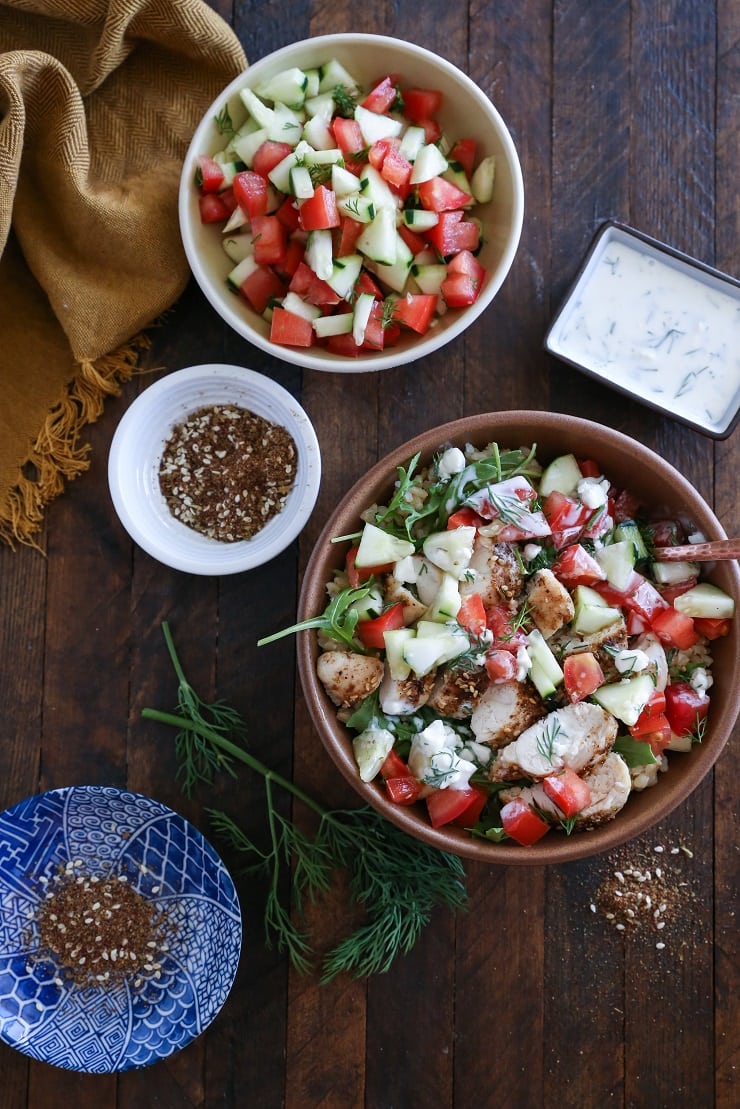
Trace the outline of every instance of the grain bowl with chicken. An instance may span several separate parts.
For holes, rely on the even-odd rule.
[[[397,478],[386,503],[366,505],[352,534],[341,533],[345,559],[325,584],[326,610],[298,625],[315,633],[314,670],[337,719],[350,737],[354,775],[384,796],[387,809],[420,811],[433,830],[458,829],[477,842],[532,848],[546,835],[576,838],[578,833],[596,833],[615,819],[636,794],[663,787],[674,761],[689,757],[711,724],[712,646],[731,631],[735,604],[729,592],[703,578],[700,564],[659,562],[653,547],[705,539],[691,521],[646,502],[640,493],[615,481],[597,456],[539,450],[536,443],[442,441],[424,466],[418,453],[397,467]]]

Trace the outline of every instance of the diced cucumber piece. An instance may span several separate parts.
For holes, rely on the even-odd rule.
[[[312,326],[318,338],[325,338],[341,334],[347,334],[351,333],[353,325],[353,314],[349,312],[327,316],[320,316],[312,321]]]
[[[340,86],[352,92],[359,88],[357,81],[337,59],[330,59],[327,63],[320,67],[319,93],[331,92],[336,86]]]
[[[607,580],[615,589],[622,590],[626,587],[634,571],[635,557],[634,546],[631,540],[622,540],[596,550],[595,557],[605,573]]]
[[[334,114],[336,106],[331,92],[326,92],[306,99],[303,106],[306,113],[310,118],[320,118],[328,123],[332,118]]]
[[[311,322],[321,315],[321,309],[305,301],[294,292],[288,291],[282,301],[282,307],[286,310]]]
[[[408,126],[401,139],[398,152],[410,162],[414,162],[420,150],[425,144],[425,133],[423,127],[413,126]]]
[[[487,203],[493,198],[495,179],[495,156],[491,155],[482,159],[472,176],[470,183],[473,197],[479,203]]]
[[[256,152],[268,138],[268,130],[265,128],[260,128],[234,141],[234,148],[239,158],[244,162],[246,166],[251,168],[253,164]]]
[[[384,206],[377,210],[374,218],[364,228],[356,242],[356,249],[373,260],[388,265],[392,265],[396,262],[397,250],[397,234],[395,220],[395,209]]]
[[[334,260],[330,274],[324,279],[338,296],[345,300],[349,298],[359,277],[363,262],[362,256],[357,254],[343,256]]]
[[[251,232],[228,236],[222,239],[222,246],[227,255],[234,264],[238,263],[247,257],[253,255],[254,251],[254,244]]]
[[[359,620],[371,619],[381,615],[383,608],[383,597],[382,592],[378,587],[373,587],[365,596],[352,603],[351,607],[358,615]]]
[[[575,607],[575,615],[570,627],[579,634],[586,635],[600,631],[621,619],[621,610],[610,606],[595,590],[579,584],[574,591],[573,596]]]
[[[441,176],[463,192],[468,194],[470,199],[461,206],[464,208],[471,208],[475,202],[472,193],[471,183],[462,167],[457,162],[449,162],[447,168]]]
[[[655,690],[655,684],[649,675],[641,674],[631,678],[599,687],[592,695],[594,700],[603,708],[629,727],[634,725]]]
[[[414,264],[411,268],[411,272],[421,292],[427,294],[439,294],[441,289],[442,282],[447,278],[447,267],[443,264],[430,264],[420,265]]]
[[[375,262],[368,265],[383,283],[390,289],[399,293],[404,291],[413,260],[413,255],[410,249],[401,236],[396,231],[396,262],[391,265]]]
[[[359,126],[364,142],[369,146],[384,138],[394,138],[401,134],[403,127],[401,121],[389,116],[376,113],[357,105],[354,111],[354,117]]]
[[[371,165],[367,165],[363,170],[363,175],[360,181],[360,190],[361,194],[370,198],[378,209],[382,207],[396,208],[398,204],[397,198],[379,172]]]
[[[318,68],[311,68],[306,70],[305,69],[306,81],[306,87],[305,94],[306,98],[314,97],[318,94],[320,81],[320,74]]]
[[[633,520],[625,520],[618,524],[614,531],[614,537],[615,541],[627,540],[628,539],[632,542],[635,550],[635,557],[636,561],[642,559],[647,558],[648,552],[638,526]]]
[[[313,146],[316,150],[328,150],[334,146],[334,138],[326,120],[320,116],[313,116],[304,124],[303,128],[302,137]]]
[[[424,616],[425,621],[444,623],[455,619],[462,603],[460,595],[458,579],[448,573],[443,573],[440,587],[435,597]]]
[[[564,679],[564,673],[553,653],[543,636],[538,630],[534,629],[527,635],[527,650],[532,664],[529,673],[529,678],[535,686],[541,697],[546,698],[553,694]]]
[[[284,104],[277,103],[274,108],[273,119],[267,128],[269,139],[276,142],[283,142],[295,147],[301,141],[303,132],[303,118]]]
[[[403,223],[409,228],[415,231],[423,231],[428,230],[435,226],[439,221],[439,214],[434,212],[423,209],[405,209],[402,215]]]
[[[698,564],[689,561],[671,562],[651,562],[650,569],[654,580],[659,584],[677,584],[698,576],[699,570]]]
[[[419,184],[432,179],[442,174],[448,167],[447,159],[442,154],[436,144],[425,144],[419,149],[414,162],[410,178],[410,184]]]
[[[324,149],[313,149],[309,146],[303,155],[303,159],[308,166],[331,166],[335,165],[344,166],[344,156],[341,150],[333,144],[331,147]],[[355,177],[355,188],[357,188],[357,180]]]
[[[319,229],[309,233],[306,244],[305,261],[318,277],[328,282],[334,273],[334,264],[332,254],[333,247],[331,231],[327,229]]]
[[[676,610],[693,618],[716,619],[725,619],[734,617],[735,607],[734,599],[719,587],[707,582],[702,582],[675,598],[673,603]]]
[[[541,476],[539,487],[540,497],[545,497],[553,492],[559,492],[567,496],[575,492],[579,482],[584,478],[573,454],[566,454],[557,458],[546,467]]]
[[[362,196],[356,191],[351,195],[337,198],[337,208],[343,214],[359,222],[369,224],[375,219],[376,213],[375,205],[369,197]],[[355,190],[357,182],[355,177]]]
[[[431,534],[424,540],[423,547],[424,555],[435,565],[444,571],[451,574],[459,580],[464,576],[472,556],[476,533],[476,528],[472,526],[464,526],[449,531]]]
[[[264,100],[282,103],[292,108],[300,108],[304,102],[308,83],[308,79],[304,71],[296,67],[293,67],[280,72],[259,85],[255,88],[255,92]]]
[[[290,190],[290,176],[291,170],[295,168],[299,160],[299,153],[294,150],[283,158],[267,175],[270,182],[282,193],[287,194]]]
[[[289,176],[289,180],[290,184],[289,189],[290,194],[299,199],[308,199],[314,196],[314,188],[310,172],[306,167],[297,165],[290,169]]]
[[[417,635],[403,645],[403,658],[418,677],[422,677],[438,666],[450,661],[468,649],[469,641],[465,632],[461,635],[447,630],[440,624],[431,624],[435,630],[434,634],[421,635],[417,626]]]
[[[399,538],[367,522],[363,530],[355,560],[355,565],[359,567],[375,566],[393,563],[413,553],[415,545],[410,541]]]
[[[360,777],[362,781],[367,782],[372,781],[380,771],[382,765],[394,744],[394,735],[386,729],[370,726],[354,738],[352,742],[354,756],[357,763]]]
[[[222,230],[222,234],[228,234],[244,226],[248,223],[248,217],[246,213],[240,205],[236,205],[230,215]]]
[[[243,281],[259,268],[252,255],[247,255],[231,271],[227,277],[228,284],[235,290],[239,289]]]
[[[365,333],[375,299],[371,293],[361,293],[356,300],[353,313],[353,322],[352,333],[354,341],[359,346],[364,341]]]
[[[409,676],[411,667],[404,657],[403,652],[406,644],[416,635],[412,628],[404,627],[405,628],[394,629],[384,632],[384,638],[387,662],[391,678],[395,681],[403,681]]]
[[[269,130],[274,120],[274,110],[268,106],[249,88],[243,88],[240,92],[240,97],[246,109],[259,126]]]
[[[223,181],[220,187],[219,192],[229,187],[233,184],[234,179],[238,173],[245,169],[245,163],[240,159],[236,161],[224,161],[219,163],[223,176]]]
[[[341,165],[334,163],[331,170],[331,187],[338,199],[345,198],[354,195],[359,196],[358,181],[357,176]]]

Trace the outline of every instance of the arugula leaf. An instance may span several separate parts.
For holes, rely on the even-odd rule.
[[[352,607],[355,602],[363,599],[371,592],[372,582],[359,587],[349,587],[339,592],[330,602],[323,614],[300,622],[257,641],[258,646],[266,645],[288,635],[304,630],[315,629],[324,631],[327,636],[344,644],[357,653],[367,654],[366,648],[354,636],[359,617],[357,610]]]

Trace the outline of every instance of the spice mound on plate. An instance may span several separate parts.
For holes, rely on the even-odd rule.
[[[286,429],[244,409],[231,405],[212,405],[196,410],[174,428],[165,446],[159,472],[160,489],[173,516],[199,533],[222,542],[234,542],[251,538],[281,511],[295,480],[298,455],[294,440]]]
[[[168,950],[172,930],[171,923],[155,904],[133,888],[124,874],[105,876],[83,873],[77,864],[70,862],[53,878],[44,883],[45,895],[35,915],[34,958],[52,958],[61,974],[81,986],[104,985],[129,976],[138,987],[145,978],[161,978],[161,958]]]

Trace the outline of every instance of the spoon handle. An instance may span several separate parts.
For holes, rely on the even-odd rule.
[[[661,561],[709,561],[735,559],[740,557],[740,538],[736,538],[681,546],[658,547],[653,550],[657,559]]]

